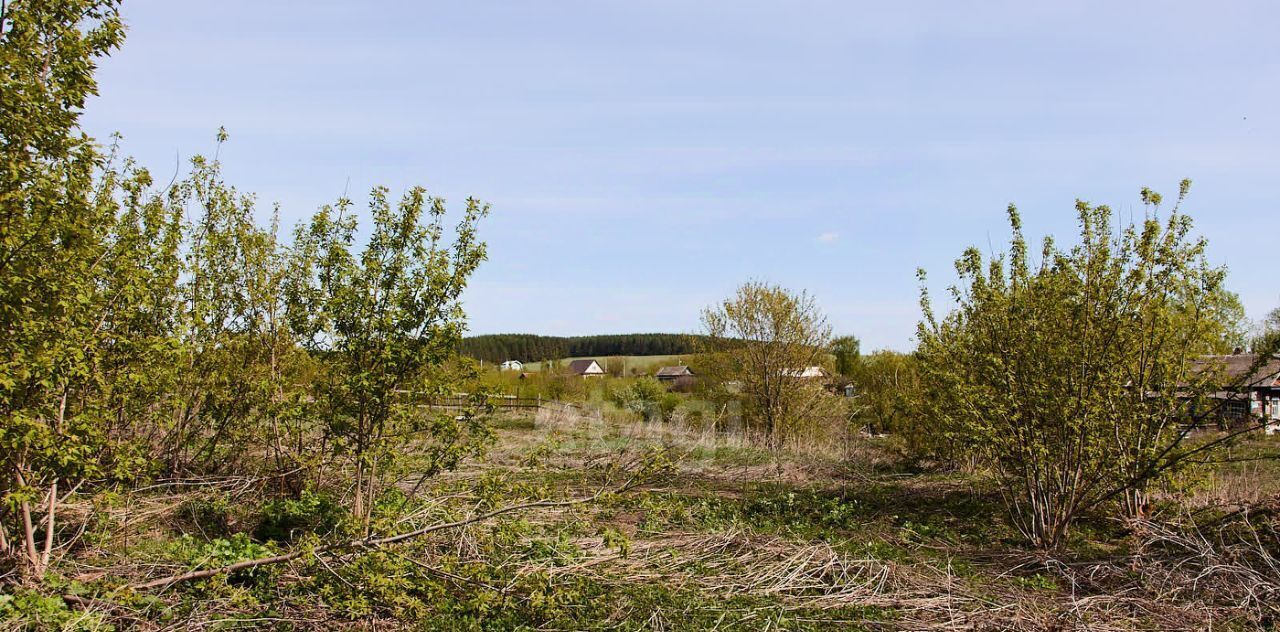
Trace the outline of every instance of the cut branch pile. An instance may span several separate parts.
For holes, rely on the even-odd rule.
[[[570,566],[557,566],[545,562],[528,565],[526,572],[590,574],[599,581],[616,582],[660,581],[669,585],[691,586],[712,595],[746,595],[778,599],[789,610],[824,610],[852,607],[891,609],[918,629],[973,624],[972,615],[998,607],[966,587],[946,570],[903,566],[869,556],[853,557],[842,554],[825,541],[803,544],[778,537],[754,535],[738,530],[709,534],[672,534],[635,544],[626,557],[602,547],[599,538],[581,542],[582,547],[596,553]]]
[[[286,553],[243,561],[220,567],[191,571],[162,577],[132,585],[131,589],[137,591],[159,589],[185,582],[211,578],[217,576],[260,567],[285,563],[307,556],[319,557],[343,551],[378,548],[412,540],[437,532],[457,529],[512,513],[536,509],[565,508],[597,501],[607,493],[623,493],[635,487],[636,479],[632,478],[616,489],[601,489],[590,496],[562,501],[545,500],[512,505],[452,522],[435,524],[411,531],[389,536],[363,538],[309,548],[303,548]]]
[[[1259,625],[1280,620],[1280,541],[1274,523],[1254,524],[1247,513],[1240,513],[1230,523],[1212,531],[1204,531],[1193,524],[1175,524],[1146,521],[1139,523],[1136,529],[1143,539],[1142,548],[1134,558],[1148,586],[1163,599],[1202,603],[1205,608],[1246,615],[1249,623]]]

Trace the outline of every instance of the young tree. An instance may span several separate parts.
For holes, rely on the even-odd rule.
[[[837,373],[846,377],[854,375],[861,357],[860,342],[858,338],[850,335],[835,338],[831,343],[830,351],[835,360],[835,368]]]
[[[622,377],[625,371],[625,359],[620,357],[610,357],[605,360],[605,369],[607,374],[612,377]]]
[[[902,434],[914,449],[922,437],[920,430],[914,423],[918,416],[920,389],[919,368],[914,356],[887,350],[881,350],[862,357],[849,376],[855,386],[856,398],[856,416],[871,433],[892,432]]]
[[[172,189],[175,202],[191,211],[184,277],[181,284],[183,343],[180,374],[172,389],[175,401],[171,422],[162,435],[158,457],[170,472],[223,470],[237,466],[255,437],[268,437],[267,447],[278,470],[293,469],[304,457],[302,428],[297,427],[303,391],[295,386],[302,378],[296,373],[308,363],[287,325],[288,304],[283,291],[287,270],[286,251],[278,242],[275,221],[268,230],[256,224],[254,196],[241,194],[222,180],[220,161],[197,156],[191,160],[192,172]],[[226,138],[225,131],[218,131],[219,149]]]
[[[931,414],[930,425],[967,448],[999,478],[1014,524],[1039,548],[1059,546],[1080,513],[1117,501],[1131,512],[1141,507],[1144,487],[1207,448],[1186,443],[1188,403],[1203,405],[1221,380],[1194,368],[1192,360],[1230,344],[1238,335],[1233,296],[1222,288],[1226,270],[1206,263],[1204,240],[1191,238],[1192,220],[1178,210],[1190,184],[1182,182],[1178,203],[1161,222],[1159,194],[1143,189],[1147,218],[1139,224],[1113,228],[1111,208],[1077,202],[1081,242],[1066,252],[1046,238],[1039,263],[1031,262],[1016,208],[1008,209],[1013,236],[1009,254],[985,262],[977,249],[971,247],[956,264],[962,284],[951,289],[957,308],[943,320],[935,319],[927,292],[921,291],[924,319],[919,328],[921,371]]]
[[[809,424],[831,416],[834,412],[835,398],[824,390],[822,380],[804,377],[800,373],[807,367],[824,365],[832,331],[811,297],[804,293],[796,294],[778,286],[757,282],[750,282],[741,286],[733,297],[705,310],[701,316],[705,335],[701,340],[709,373],[721,386],[728,396],[740,400],[747,430],[763,437],[770,449],[779,449],[787,439],[797,434]]]
[[[18,549],[26,570],[38,576],[47,567],[54,543],[59,490],[94,473],[99,465],[102,347],[111,341],[113,328],[141,296],[149,273],[139,267],[146,256],[161,257],[166,239],[164,214],[142,197],[120,201],[113,186],[100,188],[96,179],[104,160],[95,143],[79,130],[79,118],[87,98],[97,91],[93,73],[97,61],[119,45],[124,34],[114,1],[50,0],[6,4],[0,17],[0,153],[0,303],[0,492],[0,550]],[[150,182],[144,172],[126,175],[140,190]],[[43,507],[42,525],[34,519]]]
[[[10,331],[25,362],[5,385],[3,423],[0,428],[0,460],[12,476],[0,488],[5,490],[8,514],[19,521],[30,570],[37,576],[48,566],[55,539],[59,489],[75,488],[88,479],[133,478],[137,472],[136,452],[112,431],[121,419],[153,413],[142,402],[153,402],[155,379],[168,365],[175,340],[176,282],[180,269],[181,215],[160,195],[150,192],[150,174],[127,163],[119,170],[105,169],[90,203],[81,207],[87,225],[76,241],[47,251],[55,285],[32,290],[25,298],[27,319],[14,323]],[[42,525],[33,525],[33,504],[38,498],[43,509]],[[43,543],[38,555],[32,545],[34,531],[43,530]]]
[[[1280,306],[1268,313],[1264,319],[1256,325],[1255,333],[1250,341],[1250,348],[1255,352],[1277,347],[1280,343]]]
[[[397,205],[390,204],[385,187],[372,190],[370,205],[373,227],[368,243],[358,257],[351,252],[357,224],[348,198],[320,210],[307,226],[299,226],[295,239],[293,268],[288,286],[293,329],[310,349],[323,358],[322,375],[317,378],[315,395],[338,453],[350,456],[355,474],[353,512],[368,530],[371,508],[382,480],[402,445],[413,439],[433,440],[422,475],[456,465],[460,459],[475,452],[486,435],[484,427],[471,415],[429,414],[420,404],[437,396],[451,394],[461,375],[457,353],[466,321],[459,298],[471,274],[486,257],[485,245],[477,239],[476,226],[489,207],[469,198],[464,215],[455,228],[452,244],[445,242],[443,199],[429,197],[419,186],[408,191]]]

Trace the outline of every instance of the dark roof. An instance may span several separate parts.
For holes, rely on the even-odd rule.
[[[594,363],[597,361],[593,359],[581,359],[571,361],[568,366],[569,371],[575,374],[581,375],[586,373],[587,369]]]
[[[1259,359],[1258,354],[1242,354],[1206,356],[1193,362],[1192,370],[1196,372],[1207,371],[1220,371],[1223,378],[1232,383],[1240,383],[1245,387],[1268,388],[1280,386],[1280,357],[1274,356],[1266,359],[1255,369]]]
[[[688,375],[693,375],[693,373],[689,367],[684,365],[677,366],[663,367],[657,371],[656,376],[660,378],[663,377],[678,377]]]

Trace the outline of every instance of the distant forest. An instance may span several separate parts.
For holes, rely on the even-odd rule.
[[[560,337],[525,334],[501,334],[483,335],[464,338],[461,345],[461,354],[478,359],[495,363],[513,359],[525,362],[534,362],[572,357],[626,355],[635,356],[675,355],[692,353],[697,336],[682,334],[655,333]]]

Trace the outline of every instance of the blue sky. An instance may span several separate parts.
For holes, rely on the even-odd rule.
[[[219,125],[232,135],[221,153],[230,183],[258,194],[264,215],[276,201],[288,226],[348,190],[358,199],[376,183],[398,192],[418,183],[459,207],[470,194],[493,204],[482,230],[492,253],[465,296],[473,332],[572,334],[697,330],[699,310],[752,278],[812,292],[838,332],[858,334],[867,348],[911,349],[917,315],[915,269],[925,267],[937,292],[953,279],[952,262],[966,246],[1004,243],[1006,204],[1018,203],[1029,233],[1071,236],[1076,197],[1140,213],[1137,192],[1145,184],[1172,196],[1182,176],[1195,180],[1188,209],[1253,318],[1280,303],[1277,246],[1280,193],[1280,5],[1270,2],[894,2],[402,2],[126,1],[122,12],[130,28],[125,47],[100,67],[101,92],[83,121],[92,135],[124,134],[124,149],[161,174],[195,153],[210,152]]]

